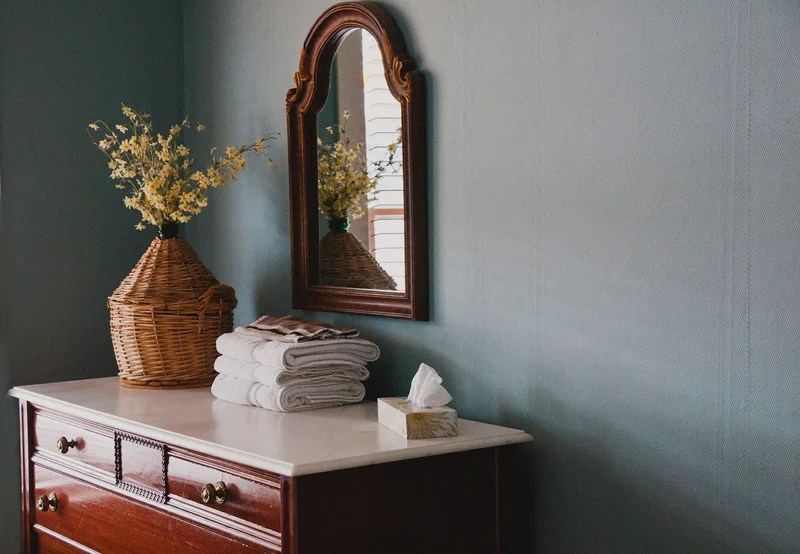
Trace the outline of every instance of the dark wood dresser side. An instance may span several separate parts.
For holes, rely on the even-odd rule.
[[[309,554],[332,552],[331,545],[338,545],[335,551],[354,554],[407,554],[436,554],[450,552],[464,554],[483,554],[497,552],[498,542],[497,509],[496,448],[482,449],[288,478],[293,491],[295,528],[292,537],[292,554]]]

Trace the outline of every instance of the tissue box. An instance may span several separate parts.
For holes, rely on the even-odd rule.
[[[409,403],[406,398],[398,397],[396,398],[378,398],[378,419],[379,423],[404,437],[408,439],[424,439],[457,436],[457,411],[448,407],[419,408]]]

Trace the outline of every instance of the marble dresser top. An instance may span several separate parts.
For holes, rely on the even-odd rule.
[[[523,431],[458,418],[459,433],[458,437],[408,441],[377,422],[377,403],[369,402],[340,407],[291,413],[280,413],[230,403],[214,398],[208,388],[165,391],[121,388],[116,377],[16,387],[9,392],[14,397],[125,431],[268,471],[290,476],[309,474],[462,451],[526,442],[533,438]]]

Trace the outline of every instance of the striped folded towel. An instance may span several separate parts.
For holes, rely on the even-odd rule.
[[[343,338],[356,338],[359,334],[359,330],[332,326],[325,323],[289,315],[279,318],[265,315],[249,325],[238,327],[235,331],[257,337],[281,342],[294,343],[316,340],[327,340]]]

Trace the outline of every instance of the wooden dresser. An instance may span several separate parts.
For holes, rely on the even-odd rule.
[[[522,431],[459,419],[459,437],[428,440],[406,440],[378,424],[375,402],[336,408],[284,414],[214,400],[208,389],[143,391],[118,387],[116,377],[13,388],[11,394],[20,400],[24,550],[35,552],[281,552],[295,554],[371,553],[485,553],[513,550],[503,546],[508,474],[503,467],[511,445],[532,439]]]

